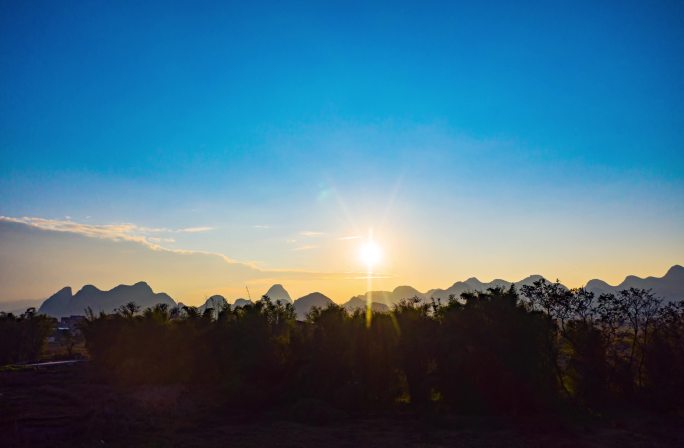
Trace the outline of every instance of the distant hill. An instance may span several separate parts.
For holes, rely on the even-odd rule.
[[[362,304],[365,309],[367,298],[370,294],[371,302],[380,305],[385,305],[389,309],[402,300],[417,297],[421,299],[428,297],[426,294],[422,293],[410,286],[400,286],[391,291],[372,291],[352,297],[352,298],[342,306],[356,308],[358,304]]]
[[[490,288],[500,287],[505,289],[510,287],[513,284],[519,291],[522,285],[531,285],[533,282],[543,278],[541,275],[533,275],[517,282],[510,282],[505,280],[497,279],[490,282],[482,282],[474,277],[468,279],[464,281],[460,281],[455,283],[447,289],[432,289],[425,294],[425,298],[430,298],[439,299],[443,302],[448,301],[450,294],[458,298],[465,292],[481,291],[485,291]]]
[[[417,297],[424,300],[438,299],[444,302],[448,301],[450,294],[458,298],[465,292],[482,291],[497,287],[508,288],[513,284],[519,292],[523,285],[531,285],[536,281],[545,278],[540,275],[532,275],[516,282],[512,282],[500,279],[496,279],[490,282],[483,282],[474,277],[468,279],[464,281],[459,281],[445,289],[432,289],[423,293],[409,286],[400,286],[391,291],[375,291],[355,296],[343,305],[349,310],[352,310],[366,306],[366,297],[369,293],[375,310],[377,305],[382,305],[390,309],[402,299]],[[652,277],[642,278],[631,275],[618,285],[613,286],[601,280],[592,280],[587,283],[586,289],[593,292],[597,295],[604,293],[611,293],[630,288],[651,289],[656,296],[670,301],[684,299],[684,267],[675,264],[663,277]]]
[[[358,309],[365,310],[367,305],[366,300],[363,296],[355,296],[347,302],[342,305],[348,312],[352,313]],[[390,307],[383,303],[375,302],[371,302],[371,310],[377,312],[386,312],[390,311]]]
[[[270,287],[266,294],[273,302],[279,301],[284,304],[293,303],[293,302],[289,294],[281,284],[275,284]]]
[[[65,287],[43,302],[38,311],[42,313],[55,317],[74,315],[84,315],[86,309],[90,308],[94,313],[105,312],[112,312],[117,308],[129,302],[134,302],[143,309],[161,303],[166,304],[170,307],[176,306],[176,302],[171,297],[164,293],[155,293],[146,282],[139,282],[133,285],[120,285],[108,291],[103,291],[92,285],[86,285],[74,295],[70,287]]]
[[[235,301],[232,305],[232,309],[240,308],[243,307],[247,305],[252,305],[253,303],[250,299],[239,298],[235,300]]]
[[[299,320],[304,320],[313,307],[324,308],[334,303],[331,299],[319,292],[313,292],[294,301],[294,306],[298,321]]]
[[[92,285],[86,285],[74,295],[70,287],[65,287],[43,302],[38,311],[42,313],[57,317],[72,315],[83,315],[88,306],[96,313],[101,311],[110,312],[127,303],[133,301],[143,309],[159,303],[165,303],[171,307],[176,306],[175,301],[165,293],[154,293],[147,283],[140,282],[133,285],[120,285],[108,291],[102,291]],[[516,282],[498,279],[485,283],[473,277],[466,280],[457,282],[445,289],[432,289],[423,293],[410,286],[400,286],[391,291],[373,291],[355,296],[342,305],[348,310],[365,309],[367,296],[370,295],[373,311],[386,312],[403,299],[417,297],[423,300],[438,299],[445,303],[451,294],[459,298],[463,292],[481,291],[496,287],[508,288],[513,284],[519,290],[524,285],[529,285],[543,277],[539,275],[533,275]],[[684,267],[675,264],[663,277],[650,277],[642,278],[631,275],[618,285],[612,285],[598,279],[587,282],[586,289],[598,295],[630,288],[651,289],[656,296],[670,301],[684,299]],[[294,303],[298,318],[303,319],[313,306],[325,307],[333,301],[321,293],[316,292],[297,299]],[[281,284],[274,284],[266,293],[274,302],[279,300],[283,303],[293,303],[289,294]],[[222,306],[227,306],[227,300],[219,295],[211,296],[199,309],[202,313],[207,307],[217,310]],[[238,298],[231,307],[235,308],[254,303],[246,299]],[[20,312],[26,311],[13,304],[11,306]]]
[[[684,299],[684,266],[676,265],[669,269],[667,273],[662,277],[651,277],[641,278],[633,275],[627,276],[624,281],[619,284],[614,286],[610,285],[604,281],[596,279],[589,281],[586,286],[586,289],[593,292],[597,295],[604,293],[613,293],[620,290],[632,288],[645,289],[651,289],[655,295],[668,301],[680,300]]]
[[[465,292],[482,291],[496,287],[508,288],[513,284],[519,289],[521,285],[531,284],[542,277],[538,275],[534,275],[514,283],[499,279],[494,280],[486,283],[480,281],[476,278],[470,278],[465,281],[460,281],[445,289],[432,289],[424,293],[410,286],[400,286],[391,291],[373,291],[353,297],[342,306],[352,311],[358,308],[365,308],[366,304],[367,296],[370,295],[373,310],[382,311],[388,311],[402,300],[416,297],[424,301],[429,301],[433,298],[436,300],[441,300],[444,304],[449,300],[449,296],[453,295],[458,298]]]
[[[219,313],[225,308],[229,307],[228,303],[224,297],[220,295],[213,295],[206,300],[204,304],[197,308],[202,315],[206,309],[212,309],[212,317],[217,318]]]

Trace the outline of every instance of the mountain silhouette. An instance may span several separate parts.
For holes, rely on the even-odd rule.
[[[490,288],[494,288],[498,287],[506,289],[513,285],[519,290],[522,285],[531,285],[536,281],[543,278],[541,275],[532,275],[517,282],[511,282],[500,279],[496,279],[490,282],[482,282],[476,278],[472,277],[464,281],[460,281],[455,283],[447,289],[432,289],[425,294],[425,298],[431,298],[438,299],[444,302],[452,295],[458,298],[465,292],[484,291]]]
[[[164,293],[155,293],[146,282],[139,282],[133,285],[120,285],[108,291],[103,291],[92,285],[86,285],[73,296],[71,287],[65,287],[43,302],[38,311],[53,317],[60,317],[74,315],[84,315],[86,309],[90,308],[95,313],[102,311],[108,313],[129,302],[134,302],[142,308],[146,308],[159,304],[166,304],[171,307],[176,306],[176,302],[171,297]]]
[[[365,310],[367,305],[366,300],[363,296],[355,296],[348,301],[342,305],[346,310],[352,313],[358,309]],[[371,302],[371,310],[378,312],[390,312],[390,307],[383,303],[375,302]]]
[[[289,294],[281,284],[275,284],[270,287],[266,294],[273,302],[279,301],[284,304],[293,303],[293,302]]]
[[[432,289],[423,293],[409,286],[400,286],[391,291],[373,291],[355,296],[343,305],[350,310],[366,306],[366,296],[370,294],[372,303],[384,305],[390,309],[401,300],[416,297],[425,300],[435,299],[444,302],[452,295],[458,298],[465,292],[484,291],[490,288],[500,287],[505,289],[513,285],[518,290],[525,285],[530,285],[544,277],[540,275],[532,275],[516,282],[512,282],[500,279],[496,279],[489,282],[483,282],[473,276],[465,281],[459,281],[445,289]],[[627,276],[623,282],[613,287],[604,281],[596,279],[588,282],[585,288],[597,295],[604,293],[613,293],[625,289],[634,288],[652,290],[656,296],[668,301],[684,299],[684,267],[675,264],[663,277],[652,277],[641,278],[633,275]]]
[[[513,282],[497,279],[487,283],[484,283],[473,277],[465,281],[460,281],[445,289],[432,289],[424,293],[410,286],[400,286],[391,291],[372,291],[352,297],[350,300],[343,305],[349,310],[353,310],[366,307],[367,296],[370,296],[373,309],[380,311],[387,311],[404,299],[418,298],[424,300],[438,299],[444,302],[448,301],[450,294],[458,298],[463,292],[485,291],[489,288],[499,287],[508,288]],[[526,284],[531,284],[542,276],[531,276],[521,281],[515,283],[516,287]]]
[[[624,281],[614,287],[602,280],[596,279],[589,281],[586,286],[586,289],[593,292],[597,295],[605,293],[614,293],[621,290],[632,288],[652,290],[655,296],[663,299],[669,301],[684,299],[684,266],[676,265],[669,269],[667,273],[662,277],[656,277],[650,276],[645,278],[641,278],[633,275],[627,276]]]
[[[313,292],[294,301],[295,312],[298,320],[304,320],[313,307],[324,308],[334,303],[331,299],[319,292]]]
[[[229,307],[228,303],[224,297],[220,295],[213,295],[206,300],[204,304],[197,308],[200,313],[204,313],[208,309],[212,309],[212,315],[214,318],[218,317],[218,314],[225,308]]]
[[[88,307],[96,313],[101,311],[110,312],[131,301],[144,308],[164,303],[172,307],[177,303],[165,293],[154,293],[147,283],[140,282],[133,285],[120,285],[108,291],[103,291],[92,285],[86,285],[74,295],[70,287],[63,288],[42,303],[38,311],[51,316],[58,317],[73,315],[83,315]],[[424,294],[410,286],[400,286],[391,291],[373,291],[355,296],[341,306],[352,312],[358,309],[365,309],[368,294],[371,300],[373,311],[386,312],[403,299],[416,297],[428,301],[432,298],[446,302],[451,294],[458,298],[463,292],[485,291],[490,288],[500,287],[507,288],[513,285],[519,290],[524,285],[530,285],[543,277],[539,275],[533,275],[516,282],[497,279],[490,282],[482,282],[474,277],[453,284],[445,289],[431,289]],[[627,288],[650,289],[658,297],[668,301],[684,299],[684,267],[676,265],[669,269],[663,277],[651,277],[641,278],[633,275],[627,276],[623,282],[614,286],[602,280],[595,279],[587,282],[586,289],[597,295],[616,292]],[[315,292],[297,299],[294,303],[298,318],[303,319],[313,306],[325,307],[333,301],[321,293]],[[266,293],[274,302],[279,300],[283,303],[293,303],[289,294],[281,284],[274,284]],[[227,306],[226,298],[215,294],[197,309],[202,312],[209,307],[217,311],[223,306]],[[232,305],[233,309],[254,303],[252,301],[239,297]]]
[[[235,300],[235,301],[232,305],[232,309],[240,308],[243,307],[247,305],[252,305],[253,303],[250,299],[239,298]]]
[[[379,305],[385,305],[388,309],[401,301],[401,300],[416,297],[422,299],[429,298],[429,295],[422,293],[410,286],[398,286],[392,291],[371,291],[353,297],[342,306],[352,309],[358,308],[361,305],[365,309],[367,298],[370,294],[371,302],[376,303]]]

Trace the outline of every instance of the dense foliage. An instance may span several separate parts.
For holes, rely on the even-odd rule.
[[[0,313],[0,366],[12,363],[34,361],[39,357],[44,343],[54,326],[55,320],[36,313],[34,308],[29,308],[24,314],[17,316],[11,313]]]
[[[216,320],[210,310],[200,315],[195,308],[169,309],[163,305],[140,312],[133,303],[110,315],[89,316],[82,329],[93,363],[110,379],[126,383],[177,383],[214,388],[227,402],[244,407],[260,407],[306,399],[322,400],[342,409],[384,409],[403,402],[419,407],[434,406],[465,412],[535,412],[570,400],[592,408],[630,401],[662,409],[682,408],[684,401],[684,307],[681,303],[664,305],[648,291],[633,289],[598,297],[583,289],[568,290],[558,284],[542,280],[521,289],[493,289],[452,298],[445,304],[406,298],[389,313],[350,313],[338,306],[312,310],[305,322],[297,322],[293,306],[274,303],[267,297],[253,305],[220,311]]]

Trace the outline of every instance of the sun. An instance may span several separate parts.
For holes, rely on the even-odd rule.
[[[367,266],[369,270],[370,270],[381,261],[382,257],[382,248],[371,239],[368,239],[359,249],[359,258],[361,262]]]

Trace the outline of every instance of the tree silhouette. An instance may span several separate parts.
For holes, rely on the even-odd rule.
[[[236,308],[225,308],[216,313],[199,313],[196,308],[170,309],[163,305],[141,311],[132,303],[112,314],[88,315],[82,328],[92,363],[105,378],[122,383],[181,383],[190,388],[211,388],[228,405],[256,410],[293,403],[300,411],[324,402],[334,407],[356,412],[395,407],[407,402],[419,409],[432,407],[470,413],[523,413],[544,411],[567,401],[596,408],[627,400],[664,409],[681,409],[684,371],[684,304],[663,304],[648,291],[630,290],[597,296],[583,289],[564,289],[560,284],[541,281],[522,288],[522,300],[514,288],[469,292],[445,302],[405,299],[389,313],[374,313],[368,326],[364,309],[350,313],[338,305],[312,309],[305,322],[296,322],[294,307],[264,297],[256,303]],[[35,319],[30,313],[24,319]]]
[[[17,317],[11,313],[0,312],[0,365],[12,363],[34,361],[39,357],[45,340],[52,331],[56,324],[56,320],[43,315],[37,314],[35,308],[28,308],[25,313]]]

